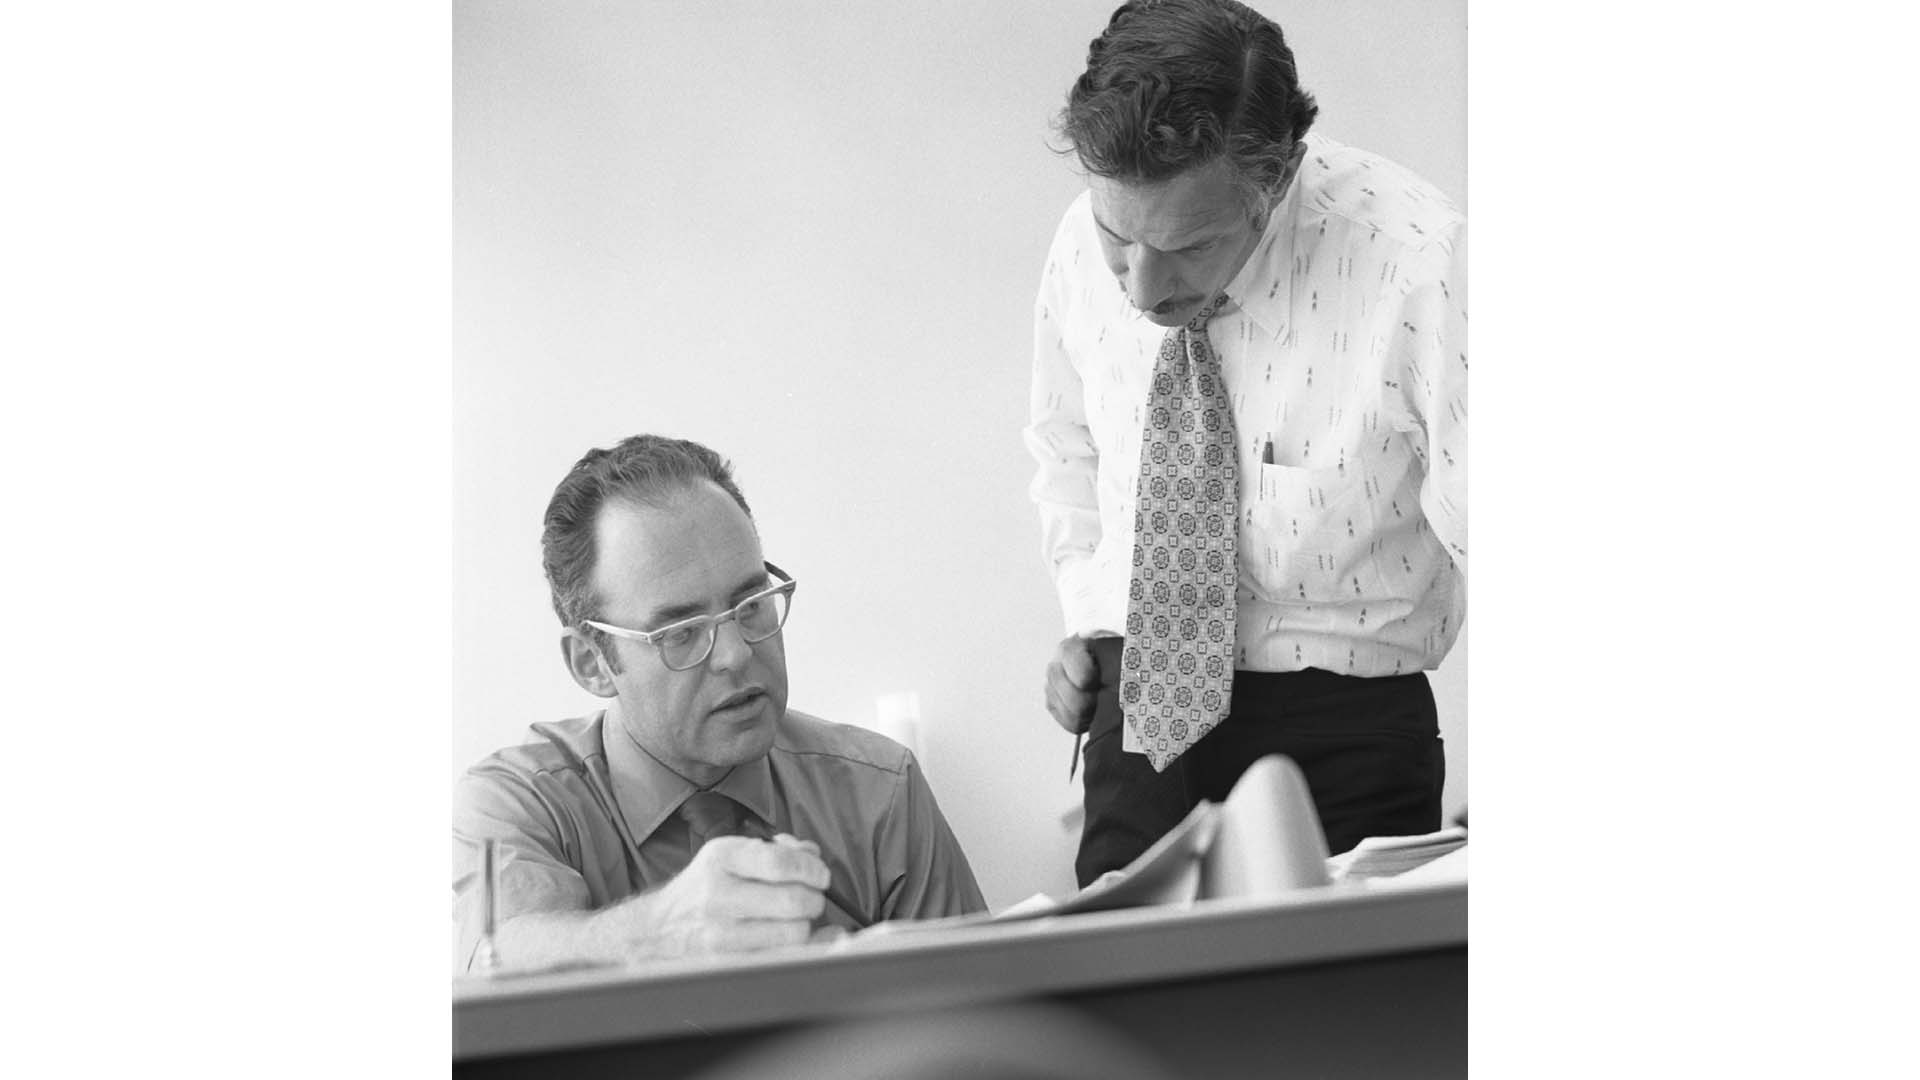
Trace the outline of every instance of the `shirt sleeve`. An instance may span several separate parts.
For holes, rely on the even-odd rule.
[[[1412,262],[1418,275],[1402,301],[1400,326],[1393,333],[1397,355],[1393,364],[1405,406],[1418,437],[1415,444],[1426,469],[1419,496],[1422,512],[1463,576],[1467,573],[1468,531],[1467,462],[1467,239],[1465,222],[1427,245]]]
[[[898,774],[892,806],[882,826],[880,846],[895,879],[880,902],[880,920],[933,918],[984,911],[987,907],[965,855],[947,823],[917,761],[909,753],[905,768]]]
[[[1034,307],[1033,360],[1029,418],[1023,440],[1038,466],[1028,491],[1038,508],[1041,528],[1041,552],[1055,584],[1069,632],[1086,629],[1089,588],[1084,580],[1102,535],[1096,487],[1098,451],[1088,423],[1082,379],[1067,349],[1063,321],[1068,270],[1061,254],[1071,242],[1064,223],[1050,251]]]
[[[480,883],[482,840],[496,841],[495,925],[528,912],[587,910],[590,905],[589,889],[580,873],[569,863],[560,821],[526,778],[496,770],[478,769],[465,775],[455,786],[453,818],[453,871],[454,917],[458,930],[457,954],[462,970],[470,970],[484,927],[483,895]]]

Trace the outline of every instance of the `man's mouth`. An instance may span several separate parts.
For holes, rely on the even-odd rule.
[[[716,704],[712,711],[718,713],[757,705],[766,695],[762,689],[756,687],[741,690],[729,695]]]

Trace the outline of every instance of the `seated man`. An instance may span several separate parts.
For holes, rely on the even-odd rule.
[[[587,454],[559,484],[546,511],[542,553],[570,675],[610,707],[587,717],[533,725],[529,742],[494,753],[468,771],[455,788],[453,881],[462,961],[471,968],[482,934],[480,842],[496,841],[495,949],[503,966],[630,961],[787,945],[884,920],[966,914],[986,908],[972,872],[912,754],[883,736],[788,710],[782,629],[795,581],[764,559],[755,524],[726,463],[712,450],[691,442],[644,435]]]

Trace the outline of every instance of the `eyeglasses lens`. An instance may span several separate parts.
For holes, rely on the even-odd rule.
[[[790,597],[784,592],[749,599],[735,609],[735,621],[743,639],[749,643],[758,643],[778,632],[785,620]],[[698,626],[679,630],[658,641],[668,667],[678,670],[685,670],[698,664],[710,654],[717,624],[705,623]]]

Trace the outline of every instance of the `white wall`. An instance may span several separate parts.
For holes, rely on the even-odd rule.
[[[877,694],[919,694],[924,764],[991,904],[1070,887],[1073,838],[1058,822],[1079,794],[1066,780],[1071,741],[1044,713],[1042,667],[1061,630],[1025,489],[1031,469],[1022,447],[1032,295],[1052,227],[1081,184],[1067,160],[1048,152],[1049,122],[1116,0],[921,5],[865,0],[826,2],[578,3],[458,0],[454,7],[454,773],[539,720],[577,715],[598,705],[566,677],[539,565],[539,519],[554,484],[583,451],[643,430],[695,438],[731,457],[770,556],[802,581],[787,635],[793,706],[844,721],[873,724]],[[1465,203],[1465,0],[1320,1],[1256,5],[1281,22],[1323,110],[1317,129],[1408,164]],[[1465,638],[1436,679],[1449,755],[1448,810],[1465,802]]]

